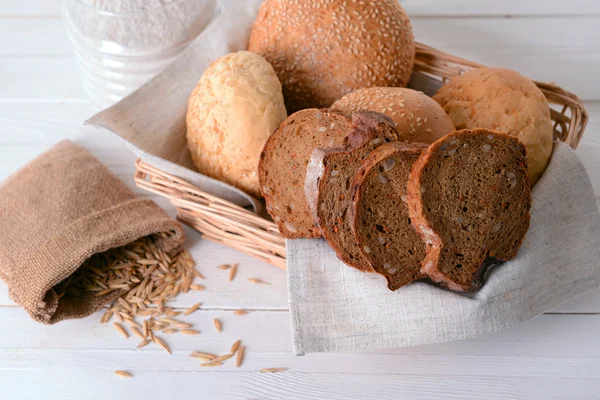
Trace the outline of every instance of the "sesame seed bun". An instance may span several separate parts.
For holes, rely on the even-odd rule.
[[[397,127],[401,140],[431,144],[447,134],[455,130],[453,122],[438,103],[428,96],[421,92],[405,88],[376,87],[359,89],[343,97],[335,102],[331,108],[347,114],[362,110],[376,111],[387,115],[393,120]]]
[[[443,107],[454,123],[457,130],[480,128],[492,129],[516,137],[525,145],[527,152],[529,175],[532,187],[542,175],[549,161],[553,147],[553,129],[548,102],[541,90],[529,79],[511,70],[499,68],[478,68],[453,78],[440,88],[433,98]]]
[[[415,55],[415,45],[410,21],[397,0],[363,1],[341,0],[264,0],[250,36],[249,50],[261,55],[272,64],[282,84],[286,107],[289,113],[302,109],[328,107],[337,99],[358,88],[378,86],[406,86],[412,71]]]

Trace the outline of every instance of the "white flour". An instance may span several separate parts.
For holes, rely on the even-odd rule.
[[[173,53],[169,51],[196,37],[212,19],[216,5],[216,0],[68,0],[66,5],[68,22],[72,34],[79,45],[86,44],[104,53],[119,55],[155,55],[160,52]]]

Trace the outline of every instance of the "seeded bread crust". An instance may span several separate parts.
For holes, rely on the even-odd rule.
[[[273,218],[283,236],[290,239],[299,238],[315,238],[321,236],[321,231],[315,224],[304,195],[304,184],[308,161],[312,152],[316,148],[325,148],[345,146],[345,141],[351,125],[351,120],[341,113],[328,110],[306,109],[291,115],[270,136],[261,152],[258,171],[259,175],[260,190],[266,202],[266,209]]]
[[[336,100],[355,89],[374,86],[406,86],[412,73],[415,56],[415,43],[409,18],[397,0],[380,0],[373,2],[342,0],[265,0],[261,6],[250,36],[248,50],[260,54],[271,63],[282,84],[287,113],[310,107],[328,107]]]
[[[390,143],[380,146],[365,158],[352,183],[352,200],[349,217],[354,235],[361,253],[375,271],[386,278],[389,290],[394,291],[407,284],[427,277],[419,271],[426,252],[425,245],[412,226],[406,201],[406,188],[412,165],[428,145],[420,143]]]
[[[421,92],[407,88],[393,87],[374,87],[358,89],[346,95],[334,103],[331,108],[340,111],[349,115],[359,110],[367,110],[380,112],[390,117],[395,123],[402,140],[431,144],[445,135],[456,130],[452,121],[441,106],[433,99]]]
[[[455,76],[442,86],[433,97],[443,108],[454,122],[457,130],[466,129],[484,128],[506,133],[519,139],[527,149],[529,174],[532,187],[544,172],[552,153],[553,145],[553,124],[548,102],[542,91],[529,79],[514,71],[500,68],[477,68],[463,74]]]
[[[353,114],[352,121],[352,129],[347,138],[348,147],[344,149],[317,150],[312,153],[307,169],[307,178],[305,184],[305,195],[310,209],[325,238],[336,252],[339,259],[345,263],[362,271],[372,272],[372,268],[362,255],[356,243],[348,216],[351,199],[351,183],[364,158],[372,151],[383,143],[397,141],[399,136],[394,123],[389,117],[379,113],[367,111],[360,111]]]
[[[454,291],[472,291],[481,287],[485,268],[497,262],[506,261],[515,256],[529,227],[531,200],[525,147],[518,139],[498,132],[484,129],[456,131],[431,145],[419,158],[412,168],[407,187],[408,208],[412,224],[427,246],[426,256],[421,265],[421,272],[432,280]]]

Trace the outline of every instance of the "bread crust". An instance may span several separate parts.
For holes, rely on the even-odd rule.
[[[409,142],[432,143],[449,133],[456,131],[453,122],[440,105],[430,97],[421,92],[407,88],[393,87],[373,87],[358,89],[346,95],[334,103],[330,108],[349,114],[361,110],[368,110],[382,113],[390,117],[395,123],[401,139]]]
[[[306,108],[328,107],[336,100],[352,91],[363,87],[380,86],[406,86],[411,76],[415,57],[415,44],[410,21],[397,0],[380,0],[373,2],[334,0],[325,2],[320,0],[265,0],[261,6],[250,36],[248,49],[265,57],[273,66],[282,84],[286,107],[289,113]]]
[[[423,200],[423,173],[427,168],[433,156],[451,141],[464,135],[476,135],[480,134],[497,136],[513,143],[521,149],[524,160],[523,175],[528,179],[526,163],[526,151],[522,143],[517,139],[506,134],[485,129],[479,129],[469,130],[465,129],[453,133],[437,141],[426,150],[413,165],[407,187],[407,197],[409,213],[412,224],[419,235],[426,244],[427,248],[426,255],[422,263],[421,272],[426,275],[434,282],[454,291],[465,292],[477,290],[482,284],[482,277],[487,267],[501,261],[506,261],[514,257],[522,243],[525,234],[519,237],[515,245],[499,254],[494,248],[487,252],[481,252],[470,280],[466,285],[457,282],[440,270],[439,263],[441,253],[445,245],[438,229],[427,216],[425,210],[426,205]],[[530,223],[529,209],[531,205],[531,198],[529,185],[525,184],[522,195],[526,200],[527,213],[519,223],[527,229]]]
[[[271,65],[261,57],[247,50],[226,55],[217,59],[207,68],[189,98],[186,120],[186,136],[193,162],[201,173],[237,187],[254,196],[259,196],[258,165],[261,150],[268,138],[281,122],[287,117],[280,83]]]
[[[351,185],[352,191],[352,200],[349,215],[352,230],[362,255],[369,263],[374,271],[386,278],[389,290],[394,291],[411,282],[428,277],[419,270],[410,275],[405,273],[401,275],[397,274],[396,270],[401,269],[399,265],[393,265],[387,266],[383,261],[377,262],[377,257],[372,250],[365,252],[365,247],[372,248],[360,230],[368,228],[362,225],[359,207],[363,201],[369,201],[365,196],[367,181],[371,178],[370,174],[378,172],[375,168],[384,160],[399,153],[406,152],[417,158],[428,146],[424,143],[406,143],[397,142],[382,145],[366,157],[356,174]],[[425,255],[425,246],[421,239],[417,237],[418,242],[406,243],[407,246],[422,246],[422,255]],[[398,197],[397,201],[399,207],[406,207],[402,199]],[[408,218],[408,210],[400,210],[400,213],[405,213]],[[408,254],[396,255],[394,256],[406,258]],[[395,243],[391,245],[405,245],[405,243]],[[405,172],[408,176],[410,169]]]
[[[304,186],[308,161],[313,149],[317,147],[335,147],[344,145],[350,126],[350,119],[339,112],[323,109],[306,109],[293,114],[282,123],[268,139],[261,153],[258,170],[261,193],[265,199],[268,213],[274,218],[279,230],[284,237],[289,239],[304,238],[316,238],[321,236],[321,229],[314,224],[314,220],[304,196]],[[294,152],[290,154],[285,153],[281,147],[287,145],[294,148]],[[326,125],[324,121],[330,121]]]
[[[353,114],[353,121],[352,128],[347,138],[347,147],[343,149],[337,148],[313,152],[309,166],[311,171],[306,173],[308,178],[305,184],[305,195],[316,218],[316,223],[321,229],[322,234],[336,252],[339,259],[348,265],[365,272],[373,272],[371,266],[361,255],[351,231],[350,224],[347,213],[351,202],[350,183],[363,158],[371,151],[387,141],[398,141],[398,135],[393,122],[389,117],[379,113],[367,111],[360,111]],[[340,193],[335,193],[338,198],[330,199],[333,193],[326,187],[333,178],[342,180],[347,178],[348,182],[347,188],[339,188]],[[335,162],[349,160],[352,173],[334,167]],[[342,215],[336,215],[336,221],[332,224],[330,212],[335,208],[341,210]],[[327,203],[326,209],[320,206]],[[336,170],[340,175],[334,175]],[[346,177],[347,172],[351,174]]]
[[[457,130],[481,128],[489,129],[508,134],[519,139],[527,148],[529,175],[532,188],[539,179],[547,166],[553,150],[553,124],[547,99],[534,82],[514,71],[501,68],[478,68],[454,77],[444,84],[433,97],[443,108],[453,121]]]

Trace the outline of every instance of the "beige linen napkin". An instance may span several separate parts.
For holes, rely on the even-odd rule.
[[[600,216],[592,186],[583,166],[572,149],[564,143],[556,143],[551,161],[544,175],[534,188],[530,227],[523,244],[515,258],[490,270],[482,289],[471,295],[454,293],[420,282],[409,285],[395,292],[389,291],[382,275],[362,273],[341,263],[323,240],[287,240],[288,278],[294,349],[296,354],[315,352],[342,352],[410,346],[459,340],[490,333],[515,325],[551,309],[587,291],[600,286]]]
[[[451,293],[423,283],[416,283],[394,293],[387,291],[383,278],[373,274],[363,274],[340,263],[323,240],[295,240],[287,242],[289,296],[292,319],[294,347],[297,354],[319,351],[352,351],[370,348],[384,348],[456,340],[496,331],[533,317],[565,301],[599,285],[600,234],[598,211],[590,183],[575,153],[567,145],[557,144],[552,162],[544,177],[535,187],[531,229],[516,259],[491,271],[488,282],[480,292],[470,296]],[[190,158],[185,142],[185,118],[187,99],[207,65],[219,56],[246,48],[250,30],[262,0],[223,0],[217,16],[210,25],[171,66],[133,94],[90,119],[90,124],[106,128],[127,141],[135,153],[148,163],[190,182],[207,191],[241,205],[259,207],[254,199],[233,187],[206,177],[190,169]],[[431,95],[440,83],[415,73],[409,85]]]
[[[90,125],[107,129],[126,141],[133,152],[145,162],[191,183],[214,195],[244,207],[249,206],[258,212],[261,208],[260,202],[237,188],[206,176],[195,171],[187,145],[185,121],[188,98],[204,71],[212,61],[225,54],[246,49],[251,28],[262,0],[225,0],[220,2],[213,20],[208,26],[182,54],[167,68],[140,88],[113,106],[93,116],[86,122]]]

